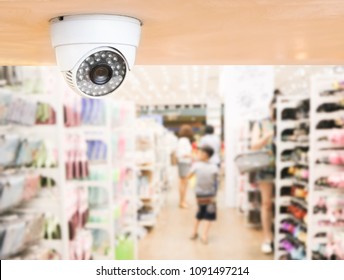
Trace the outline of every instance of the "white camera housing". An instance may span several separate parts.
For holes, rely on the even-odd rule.
[[[98,98],[106,96],[116,91],[126,77],[127,70],[131,70],[135,63],[136,51],[139,43],[141,31],[141,22],[137,19],[131,17],[115,15],[96,14],[92,15],[74,15],[57,17],[50,20],[51,26],[51,39],[56,55],[57,63],[68,85],[75,91],[83,96],[91,98]]]

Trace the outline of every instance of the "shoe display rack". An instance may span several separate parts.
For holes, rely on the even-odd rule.
[[[277,104],[276,137],[276,169],[275,192],[275,221],[274,225],[275,237],[274,245],[275,251],[275,259],[291,259],[300,260],[306,258],[308,226],[306,220],[308,209],[308,178],[309,174],[308,161],[309,139],[309,100],[301,96],[293,97],[282,97],[278,99]]]
[[[312,259],[344,259],[344,105],[344,76],[335,76],[333,77],[317,77],[312,79],[311,86],[312,101],[311,108],[311,119],[310,174],[309,211],[307,220],[309,225],[307,258]]]
[[[344,259],[344,182],[344,120],[344,77],[333,76],[335,77],[313,77],[311,81],[311,101],[297,101],[284,97],[279,100],[277,105],[278,113],[277,125],[276,190],[275,252],[275,259],[319,259],[323,260],[332,259]],[[310,108],[308,117],[306,108]]]

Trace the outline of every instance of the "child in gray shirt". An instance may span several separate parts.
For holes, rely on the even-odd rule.
[[[212,148],[208,146],[204,146],[199,149],[199,162],[194,163],[190,171],[189,178],[195,175],[196,179],[196,188],[195,190],[198,207],[198,211],[197,211],[193,234],[191,238],[192,240],[196,240],[198,237],[198,229],[202,220],[204,220],[204,228],[201,240],[204,244],[208,244],[208,236],[211,225],[212,222],[216,220],[216,203],[215,199],[217,190],[217,185],[218,167],[214,164],[209,161],[212,156],[214,152]]]

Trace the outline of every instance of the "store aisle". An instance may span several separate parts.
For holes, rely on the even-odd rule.
[[[260,251],[260,243],[262,239],[261,231],[253,229],[247,228],[244,223],[243,216],[238,213],[236,209],[229,209],[224,207],[223,196],[221,192],[218,197],[218,220],[212,229],[208,245],[204,245],[199,241],[190,241],[189,237],[191,233],[193,220],[196,210],[195,205],[186,210],[177,208],[178,195],[176,187],[168,193],[166,203],[159,216],[157,225],[144,239],[140,241],[139,250],[139,259],[234,259],[272,259],[272,255],[270,256],[263,255]],[[193,202],[192,190],[190,190],[188,202]]]

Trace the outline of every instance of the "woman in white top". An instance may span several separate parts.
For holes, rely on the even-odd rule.
[[[178,164],[178,170],[180,181],[180,197],[179,206],[182,208],[187,208],[186,197],[187,188],[188,184],[188,179],[187,177],[189,173],[192,161],[192,147],[191,142],[193,139],[193,134],[192,127],[188,125],[182,125],[179,130],[178,134],[179,138],[178,140],[176,153]]]

